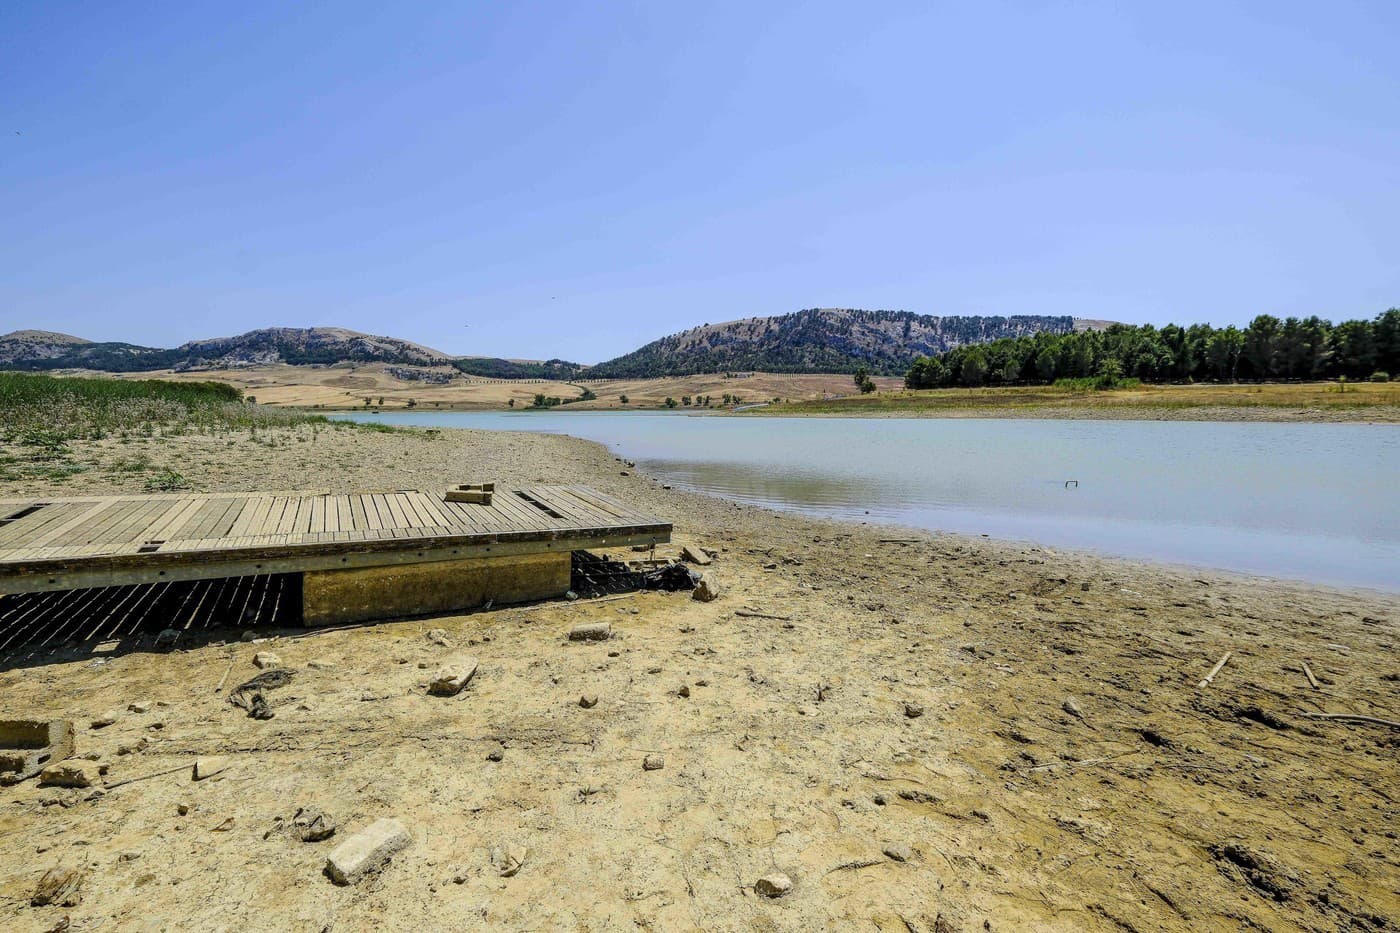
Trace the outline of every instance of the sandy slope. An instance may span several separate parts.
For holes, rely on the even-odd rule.
[[[676,520],[679,531],[721,552],[710,573],[727,591],[713,604],[653,593],[600,603],[560,603],[325,632],[288,632],[265,644],[194,644],[168,655],[124,645],[100,665],[88,650],[0,662],[0,714],[88,717],[142,698],[165,704],[80,735],[80,748],[110,763],[109,782],[156,772],[210,753],[232,758],[222,778],[193,784],[183,772],[125,785],[99,797],[27,784],[0,790],[0,927],[43,931],[68,916],[76,929],[655,929],[659,930],[1386,929],[1400,913],[1397,732],[1304,719],[1304,710],[1400,714],[1395,648],[1400,609],[1395,598],[1117,562],[1017,545],[807,520],[674,491],[621,470],[599,446],[552,436],[446,432],[432,437],[325,428],[278,443],[192,435],[80,451],[100,463],[149,443],[153,461],[175,463],[202,488],[436,486],[448,479],[583,481]],[[385,815],[403,819],[415,842],[380,874],[352,889],[333,886],[319,871],[335,841],[305,844],[269,830],[303,804],[328,809],[349,832]],[[254,674],[252,652],[271,649],[298,672],[267,723],[248,719],[213,689],[233,657],[232,683]],[[425,671],[451,652],[423,636],[438,627],[482,663],[475,683],[453,701],[424,696]],[[76,908],[28,907],[35,881],[56,863],[87,867],[87,892]],[[564,641],[572,624],[612,620],[618,638],[595,646]],[[501,877],[488,856],[495,845],[524,845],[529,853],[518,875]],[[796,881],[792,894],[775,901],[755,895],[754,880],[777,868]],[[139,475],[85,473],[91,489],[141,488]],[[1236,652],[1212,687],[1194,686],[1224,650]],[[1298,665],[1306,659],[1324,683],[1311,691]],[[664,755],[663,770],[643,772],[646,754]],[[141,736],[151,742],[143,752],[115,754]],[[601,697],[594,710],[577,706],[583,692]]]

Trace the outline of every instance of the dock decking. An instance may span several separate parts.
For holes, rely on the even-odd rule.
[[[490,505],[446,502],[442,493],[408,490],[332,494],[319,492],[176,494],[0,500],[0,595],[174,581],[383,567],[397,565],[564,552],[586,548],[668,542],[672,524],[636,511],[614,499],[582,486],[534,486],[497,492]]]

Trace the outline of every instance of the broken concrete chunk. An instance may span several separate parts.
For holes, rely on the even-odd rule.
[[[776,872],[758,879],[754,886],[755,892],[765,897],[774,898],[781,897],[792,891],[793,883],[789,876],[780,872]]]
[[[324,871],[336,884],[345,885],[358,883],[367,874],[385,864],[393,855],[409,846],[412,840],[408,831],[398,819],[384,818],[376,821],[366,828],[353,835],[330,853]]]
[[[84,878],[83,874],[79,869],[66,866],[56,866],[45,873],[37,885],[30,901],[31,906],[52,906],[75,907],[81,902],[81,890]]]
[[[455,696],[468,684],[476,672],[478,663],[474,657],[462,655],[440,668],[435,674],[428,688],[429,694],[437,696]]]
[[[228,759],[221,757],[200,758],[194,764],[192,776],[195,781],[204,780],[225,770],[228,765]]]
[[[703,602],[713,601],[722,595],[722,589],[719,584],[709,577],[704,577],[697,582],[692,592],[692,599]]]
[[[261,669],[280,667],[282,663],[280,657],[274,653],[270,652],[259,652],[254,655],[253,661],[254,665]]]
[[[681,559],[689,563],[704,566],[708,565],[712,563],[712,558],[700,547],[687,543],[681,547]]]
[[[607,640],[612,636],[611,622],[599,622],[597,623],[586,623],[574,626],[570,631],[568,637],[572,641],[600,641]]]
[[[44,768],[40,774],[39,785],[73,788],[86,788],[98,785],[100,778],[98,763],[82,760],[71,760],[50,765]]]

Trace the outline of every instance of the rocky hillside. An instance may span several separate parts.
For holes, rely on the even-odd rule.
[[[0,367],[31,370],[80,369],[126,372],[172,369],[178,370],[213,369],[282,363],[291,365],[378,362],[415,366],[456,366],[466,371],[498,365],[513,368],[519,365],[496,360],[475,360],[468,364],[438,350],[395,338],[369,335],[341,328],[271,328],[252,331],[241,335],[193,341],[169,350],[122,343],[98,343],[71,336],[40,331],[18,331],[0,337]]]
[[[727,371],[810,372],[848,372],[863,364],[877,374],[902,375],[916,357],[940,353],[958,346],[1047,331],[1062,334],[1074,331],[1077,319],[1067,316],[930,316],[901,311],[871,311],[851,309],[810,309],[775,317],[758,317],[718,324],[707,324],[654,341],[635,351],[591,368],[588,377],[635,378]]]

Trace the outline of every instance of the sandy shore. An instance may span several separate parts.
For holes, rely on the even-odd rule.
[[[205,489],[435,487],[450,479],[583,482],[676,521],[678,533],[720,552],[709,573],[726,591],[712,604],[653,592],[605,602],[558,603],[322,632],[289,631],[253,646],[231,633],[163,655],[136,644],[0,661],[0,716],[70,716],[80,721],[79,750],[109,764],[108,784],[181,766],[204,754],[229,757],[226,773],[194,784],[185,770],[93,793],[24,785],[0,789],[0,925],[15,930],[75,929],[655,929],[660,930],[1389,929],[1400,914],[1399,731],[1303,717],[1324,710],[1400,719],[1399,601],[1388,596],[1169,569],[989,541],[812,520],[671,490],[622,470],[601,446],[562,437],[475,432],[393,433],[319,427],[246,436],[192,435],[74,447],[89,472],[54,486],[0,484],[0,495],[141,490],[142,475],[109,467],[141,453]],[[320,871],[336,840],[384,816],[403,820],[414,840],[385,870],[355,887],[333,886]],[[268,722],[249,719],[214,688],[232,660],[231,685],[253,675],[252,653],[272,650],[296,673]],[[481,660],[473,686],[452,701],[423,695],[426,673],[451,651],[424,636],[435,627]],[[81,904],[29,907],[38,878],[58,864],[86,872]],[[301,805],[327,810],[343,827],[329,842],[303,843],[275,829]],[[611,620],[618,638],[595,646],[566,643],[569,626]],[[525,847],[524,867],[504,878],[490,859],[493,847]],[[759,897],[754,881],[780,870],[795,882],[785,898]],[[1209,688],[1195,685],[1226,650],[1234,655]],[[120,715],[102,730],[86,723],[111,708]],[[1322,683],[1313,691],[1300,668],[1305,660]],[[664,756],[664,769],[642,770],[649,754]]]

